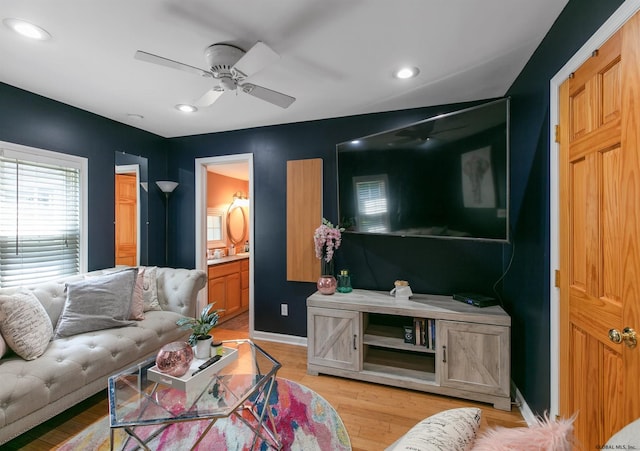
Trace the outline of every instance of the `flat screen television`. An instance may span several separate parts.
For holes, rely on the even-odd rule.
[[[509,242],[509,98],[504,98],[461,110],[437,116],[396,129],[337,144],[338,193],[338,208],[340,224],[350,233],[371,234]]]

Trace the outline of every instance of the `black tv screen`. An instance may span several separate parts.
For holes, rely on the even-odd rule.
[[[509,99],[501,99],[473,107],[437,116],[400,128],[342,143],[337,145],[338,191],[338,205],[340,224],[352,233],[482,240],[509,242],[508,210],[509,196]]]

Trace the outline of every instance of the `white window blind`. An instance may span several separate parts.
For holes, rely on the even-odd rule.
[[[27,282],[52,280],[81,272],[81,226],[82,222],[81,207],[81,165],[66,161],[56,164],[55,159],[38,157],[32,154],[8,151],[3,149],[0,153],[0,287],[18,286]]]
[[[367,176],[354,178],[355,191],[358,210],[358,229],[363,232],[380,233],[389,231],[389,219],[387,199],[387,176],[386,175]]]

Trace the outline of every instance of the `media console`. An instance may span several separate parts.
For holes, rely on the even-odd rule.
[[[451,297],[415,294],[410,300],[397,300],[387,292],[354,289],[351,293],[338,293],[328,296],[316,292],[307,298],[308,344],[308,373],[315,375],[320,373],[491,403],[498,409],[511,411],[510,382],[510,335],[511,317],[499,306],[479,308],[455,301]]]

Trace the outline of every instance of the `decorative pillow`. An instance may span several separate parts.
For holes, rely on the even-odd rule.
[[[93,277],[75,282],[66,284],[67,297],[63,311],[58,321],[54,338],[66,337],[85,332],[123,326],[133,325],[135,322],[128,321],[138,269],[132,268],[106,275]]]
[[[157,283],[157,267],[146,267],[144,273],[143,295],[144,297],[144,311],[162,310],[158,300]]]
[[[458,408],[444,411],[424,419],[407,432],[390,450],[397,451],[455,451],[470,450],[473,445],[481,419],[481,410],[477,408]]]
[[[144,276],[145,268],[141,268],[138,273],[136,278],[131,305],[131,309],[129,319],[134,320],[141,320],[145,319],[144,312],[144,293],[143,295]]]
[[[44,353],[53,334],[53,327],[50,319],[46,311],[32,292],[25,291],[15,293],[11,295],[0,295],[0,331],[8,346],[18,355],[26,360],[32,360],[40,356]]]
[[[573,425],[574,417],[555,421],[550,420],[545,414],[544,418],[538,418],[538,423],[528,427],[519,427],[513,428],[497,427],[483,432],[474,444],[473,451],[571,451],[573,447]]]
[[[6,342],[0,334],[0,358],[5,355],[8,349]]]

